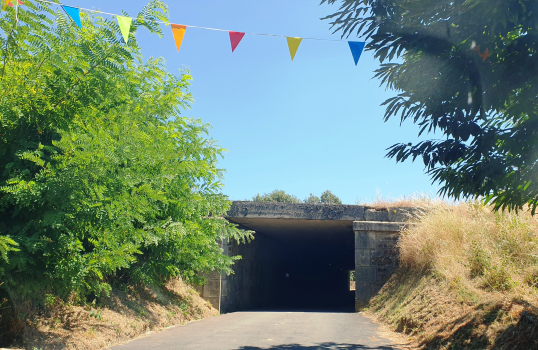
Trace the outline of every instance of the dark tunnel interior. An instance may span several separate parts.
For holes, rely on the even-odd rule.
[[[226,289],[221,298],[221,312],[229,312],[245,310],[282,310],[297,311],[301,310],[354,311],[354,292],[350,290],[349,272],[354,269],[354,237],[351,221],[296,220],[264,219],[253,222],[239,223],[245,228],[256,230],[255,239],[251,243],[235,245],[232,253],[241,255],[242,259],[234,267],[235,273],[227,278],[222,288]]]

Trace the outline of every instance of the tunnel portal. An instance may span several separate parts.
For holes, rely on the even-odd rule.
[[[396,241],[411,208],[373,208],[355,205],[336,205],[276,203],[239,201],[233,203],[225,218],[245,229],[255,231],[254,240],[248,243],[240,244],[232,240],[223,243],[224,253],[230,256],[239,255],[243,258],[233,265],[234,274],[228,275],[213,274],[200,291],[202,296],[208,300],[223,313],[248,310],[347,310],[360,309],[390,276],[397,266]],[[356,272],[356,290],[352,291],[350,287],[350,271]]]

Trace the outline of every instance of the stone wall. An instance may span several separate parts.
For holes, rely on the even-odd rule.
[[[220,312],[223,313],[262,308],[270,303],[273,297],[271,291],[277,283],[275,274],[279,256],[278,252],[279,246],[277,241],[260,233],[255,233],[253,242],[244,244],[240,244],[233,240],[228,241],[223,244],[224,253],[229,256],[235,256],[239,255],[243,257],[232,266],[234,273],[230,275],[222,274]]]
[[[355,307],[358,312],[367,305],[371,297],[377,293],[388,280],[398,266],[398,253],[396,247],[399,238],[400,232],[408,224],[404,222],[387,222],[355,221],[353,227],[355,238],[355,276],[356,280],[355,299]]]
[[[200,274],[201,276],[205,277],[206,281],[205,285],[199,286],[195,286],[195,290],[199,293],[202,298],[207,301],[210,302],[213,307],[220,311],[221,282],[221,274],[217,271],[211,271],[213,272]]]

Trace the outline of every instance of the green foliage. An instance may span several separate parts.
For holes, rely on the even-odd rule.
[[[273,192],[267,193],[263,195],[257,194],[254,198],[253,196],[253,201],[264,202],[274,202],[297,203],[303,203],[298,197],[288,194],[282,190],[274,190]],[[335,195],[331,191],[327,190],[322,193],[320,198],[310,193],[309,197],[304,200],[304,203],[315,204],[342,204],[342,201]]]
[[[287,194],[285,191],[281,190],[274,190],[273,192],[267,193],[263,195],[257,194],[254,198],[253,196],[253,201],[262,202],[275,202],[296,203],[301,203],[301,200],[297,197],[293,195]]]
[[[193,101],[187,90],[191,78],[186,71],[177,76],[167,71],[162,58],[151,58],[144,62],[134,34],[142,27],[161,37],[161,28],[150,20],[167,21],[167,6],[159,0],[152,0],[133,22],[128,44],[124,43],[115,20],[81,14],[82,29],[78,28],[62,11],[54,11],[50,4],[27,1],[18,11],[19,23],[15,25],[13,9],[9,8],[0,19],[2,53],[0,83],[3,93],[0,106],[0,231],[15,240],[20,251],[11,253],[9,262],[0,260],[0,268],[5,288],[18,298],[36,298],[47,293],[63,297],[107,291],[114,280],[161,284],[178,275],[191,282],[199,272],[217,269],[231,272],[230,266],[236,258],[224,256],[217,242],[225,238],[250,239],[252,233],[239,230],[222,218],[231,204],[221,192],[222,171],[216,165],[224,150],[207,137],[209,126],[198,120],[188,120],[179,114]]]
[[[373,50],[382,64],[375,74],[386,87],[399,91],[398,95],[385,101],[385,120],[400,115],[401,121],[410,120],[420,127],[419,134],[435,132],[444,136],[441,140],[432,139],[419,142],[394,144],[389,150],[388,156],[399,161],[421,158],[433,181],[441,183],[440,193],[459,198],[483,196],[497,208],[520,209],[529,204],[534,214],[538,205],[538,133],[538,105],[536,101],[538,85],[538,65],[536,60],[538,36],[538,2],[531,0],[501,0],[493,2],[488,0],[463,1],[443,0],[392,1],[374,0],[322,0],[323,4],[341,2],[340,10],[330,16],[334,28],[345,36],[356,34],[367,40],[366,50]],[[401,58],[397,63],[386,63],[396,58]]]
[[[309,197],[307,197],[304,201],[304,203],[315,204],[321,203],[321,202],[320,198],[311,193],[310,193]]]
[[[8,256],[8,252],[13,251],[18,251],[20,250],[16,248],[18,245],[18,243],[14,241],[14,240],[7,236],[0,236],[0,254],[3,259],[7,264],[9,261]]]
[[[342,201],[335,195],[331,192],[331,191],[327,190],[321,194],[321,197],[318,197],[310,193],[309,197],[304,200],[305,203],[318,204],[342,204]]]
[[[322,193],[320,198],[320,202],[324,204],[342,204],[342,201],[335,195],[331,192],[332,191],[327,190]]]

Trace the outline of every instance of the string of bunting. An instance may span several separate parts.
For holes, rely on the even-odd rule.
[[[188,27],[208,30],[229,32],[232,53],[234,52],[246,34],[277,37],[286,37],[291,60],[293,61],[303,39],[304,40],[337,41],[341,42],[343,40],[337,40],[312,38],[289,37],[280,35],[256,33],[239,32],[220,29],[196,26],[190,26],[170,23],[177,50],[179,52],[183,40]],[[133,19],[132,17],[77,7],[70,6],[44,0],[35,0],[37,1],[61,6],[65,12],[78,27],[82,27],[80,16],[80,11],[92,12],[111,15],[116,18],[123,38],[126,44],[128,42],[130,29]],[[365,46],[365,42],[353,41],[347,41],[351,51],[355,65],[357,65]],[[4,3],[3,10],[8,6],[12,7],[25,4],[20,0],[2,0]],[[160,21],[153,21],[154,23],[168,24]]]

